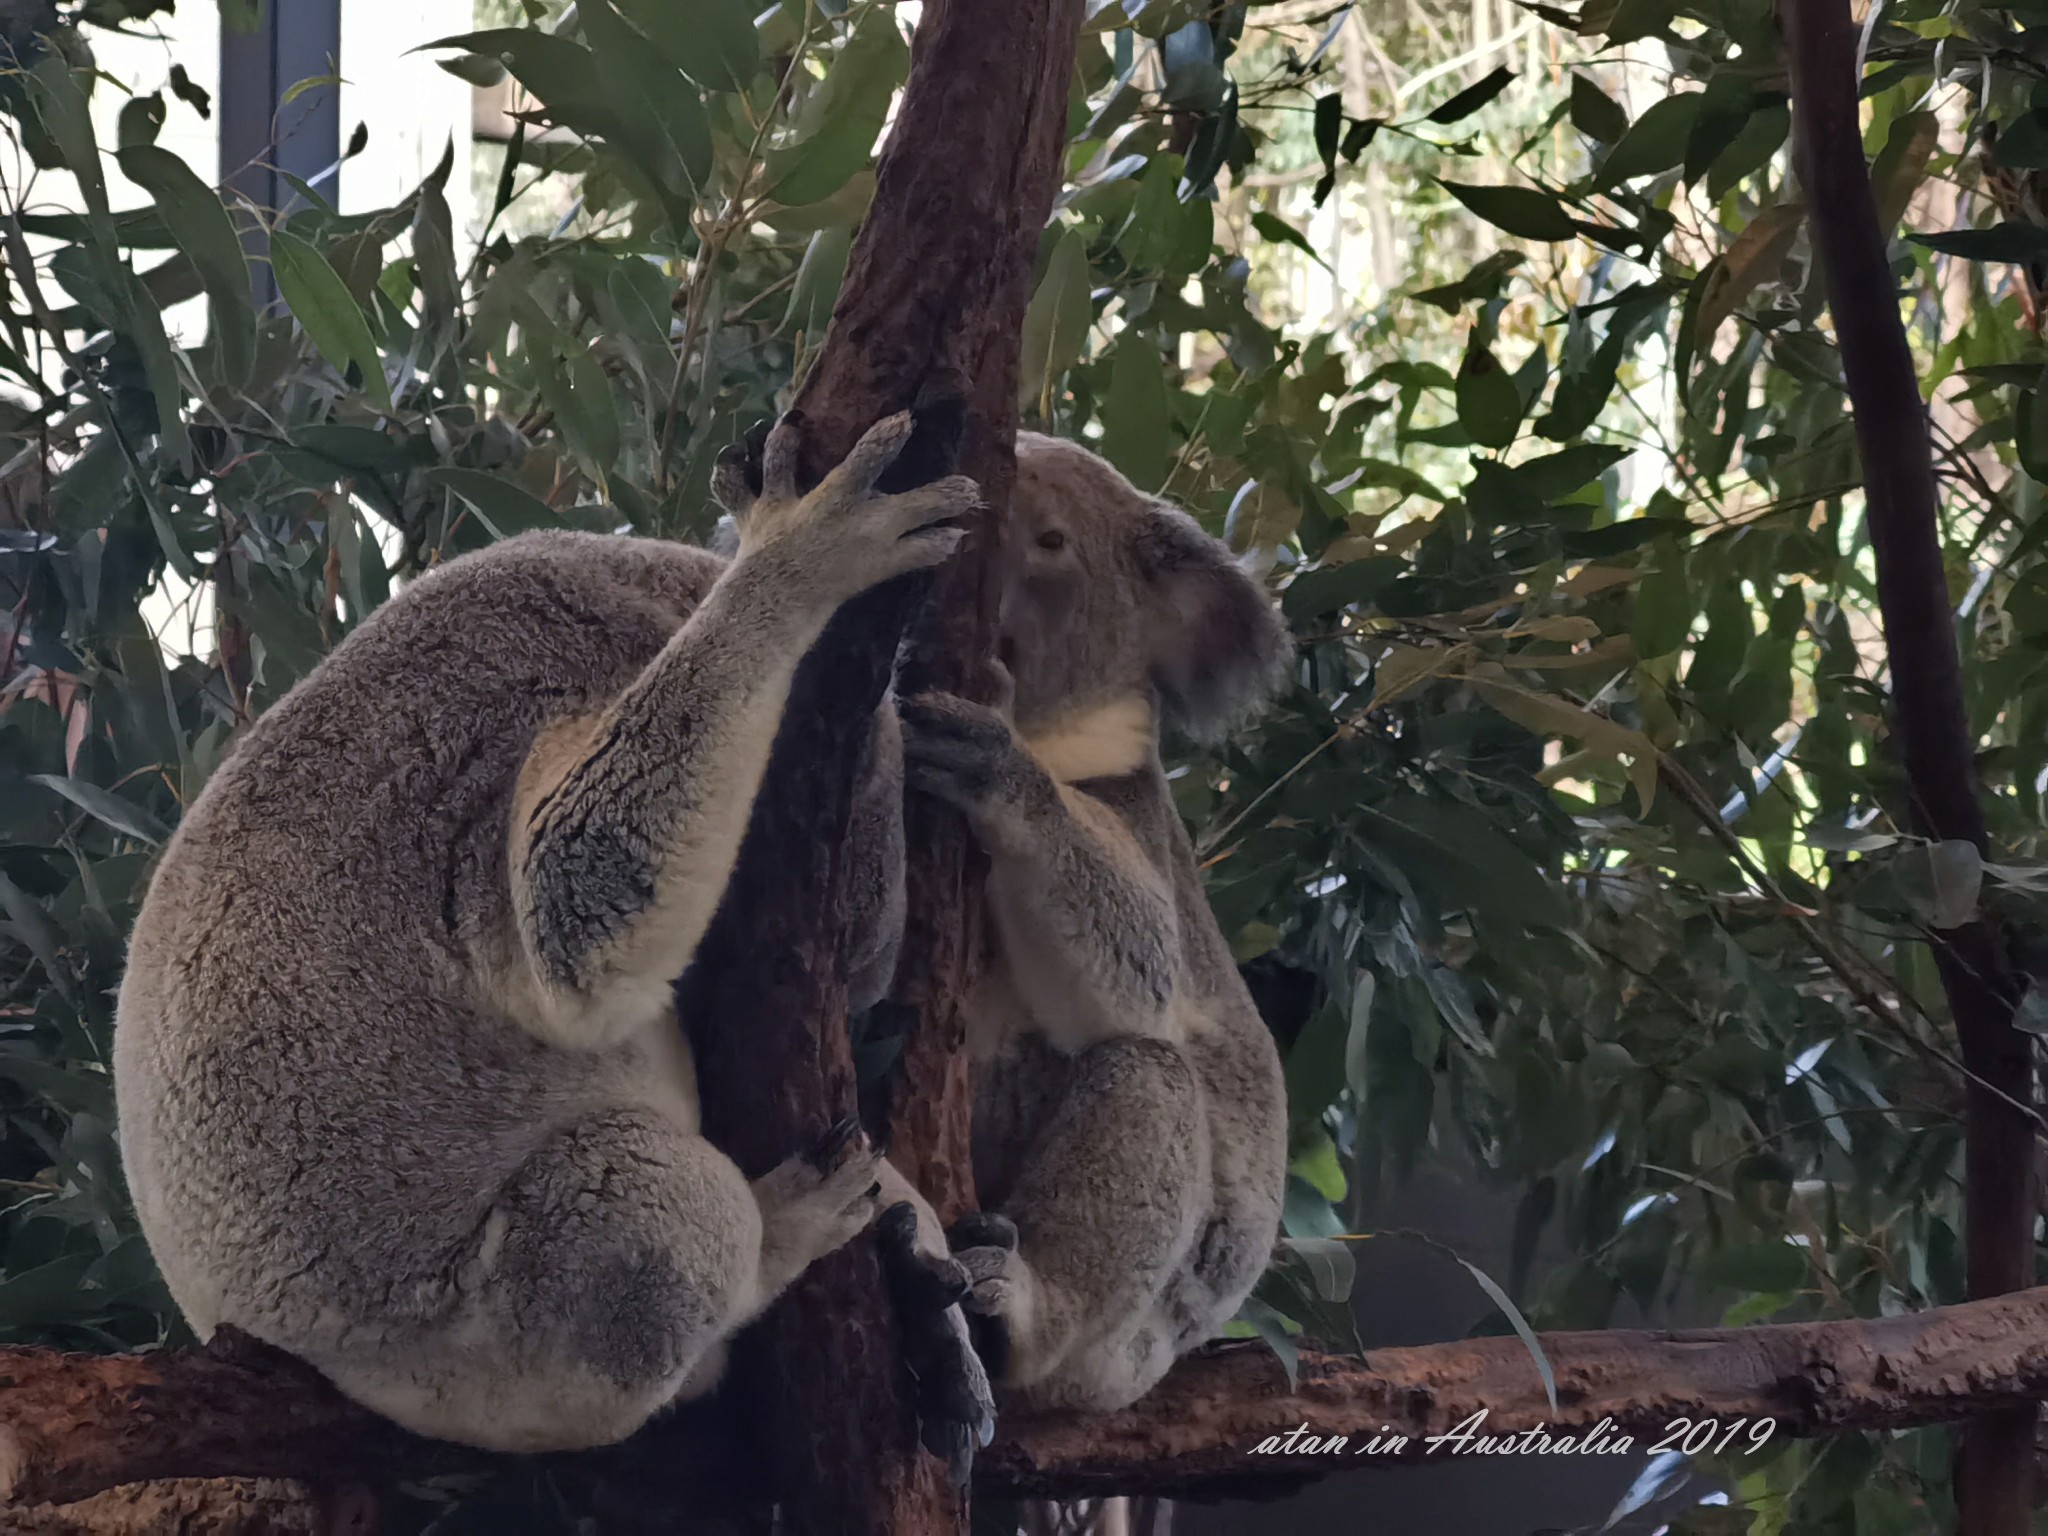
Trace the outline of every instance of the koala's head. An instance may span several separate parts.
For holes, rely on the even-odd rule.
[[[1151,691],[1159,700],[1162,722],[1199,741],[1212,741],[1256,712],[1284,682],[1293,651],[1286,628],[1256,581],[1185,512],[1141,492],[1107,462],[1074,443],[1030,433],[1017,437],[1018,478],[1005,551],[1000,650],[1016,681],[1015,718],[1025,730],[1074,708]]]

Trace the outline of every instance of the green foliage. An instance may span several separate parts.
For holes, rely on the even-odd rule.
[[[1943,455],[1946,548],[1998,854],[1991,864],[1913,839],[1891,738],[1854,443],[1787,144],[1782,62],[1767,0],[1540,7],[1526,62],[1463,6],[1288,21],[1156,1],[1096,10],[1081,49],[1067,187],[1040,248],[1018,392],[1028,422],[1085,440],[1267,566],[1302,647],[1299,683],[1269,722],[1177,768],[1176,787],[1233,952],[1275,992],[1294,1112],[1286,1247],[1241,1324],[1290,1358],[1302,1333],[1348,1340],[1349,1253],[1383,1184],[1434,1157],[1524,1194],[1510,1270],[1473,1287],[1475,1327],[1591,1327],[1688,1299],[1740,1321],[1886,1313],[1959,1299],[1959,1073],[1925,936],[1987,903],[2037,959],[2048,713],[2046,352],[2021,322],[2016,264],[2041,255],[2024,206],[1994,211],[1966,138],[1988,116],[2023,167],[2047,45],[2038,8],[1907,0],[1870,37],[1868,148]],[[312,195],[269,240],[284,311],[253,311],[238,234],[213,191],[153,139],[167,114],[199,108],[187,83],[122,113],[118,146],[93,144],[84,39],[67,28],[0,105],[26,152],[79,174],[76,212],[4,210],[8,273],[0,329],[0,1155],[0,1330],[104,1348],[166,1337],[172,1318],[119,1189],[105,1058],[122,944],[150,858],[229,741],[407,578],[490,539],[549,524],[701,535],[712,454],[776,404],[815,349],[874,181],[870,153],[909,58],[892,8],[597,0],[553,24],[536,5],[447,43],[445,63],[469,80],[509,71],[539,105],[482,190],[469,240],[441,169],[396,208],[345,217]],[[1703,1450],[1741,1504],[1676,1509],[1673,1529],[1808,1532],[1926,1528],[1947,1506],[1939,1435]],[[205,341],[165,329],[166,304],[204,299]],[[1663,1475],[1644,1496],[1686,1505],[1699,1485]],[[1542,1273],[1532,1257],[1547,1232],[1570,1257]],[[561,195],[535,234],[524,207]]]

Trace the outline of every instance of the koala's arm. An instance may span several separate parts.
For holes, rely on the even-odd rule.
[[[795,495],[795,435],[780,432],[767,450],[767,490],[742,523],[739,555],[652,663],[601,712],[560,722],[534,742],[514,790],[508,851],[513,906],[527,974],[503,1001],[542,1037],[570,1047],[601,1048],[659,1018],[723,896],[799,661],[842,601],[888,577],[937,562],[964,536],[954,519],[974,502],[973,482],[952,479],[894,496],[876,496],[873,485],[909,434],[908,415],[878,425],[809,496]]]
[[[1116,810],[1082,788],[1057,781],[996,711],[949,696],[929,695],[901,702],[909,782],[960,807],[992,858],[987,893],[1011,981],[1050,1036],[1070,1050],[1116,1036],[1169,1034],[1181,945],[1176,905],[1169,881]]]

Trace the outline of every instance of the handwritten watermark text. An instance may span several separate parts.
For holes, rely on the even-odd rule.
[[[1489,1430],[1483,1408],[1440,1434],[1414,1436],[1383,1425],[1378,1432],[1358,1435],[1320,1434],[1305,1423],[1289,1431],[1265,1436],[1247,1454],[1257,1455],[1349,1457],[1379,1456],[1414,1457],[1465,1455],[1605,1455],[1652,1454],[1675,1451],[1690,1454],[1761,1451],[1777,1427],[1770,1418],[1674,1419],[1656,1440],[1622,1431],[1605,1417],[1595,1425],[1567,1430],[1540,1425],[1509,1432]]]

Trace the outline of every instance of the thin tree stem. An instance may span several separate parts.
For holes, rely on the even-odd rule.
[[[1847,0],[1778,0],[1778,18],[1786,40],[1795,117],[1795,151],[1861,449],[1867,514],[1891,676],[1892,724],[1918,830],[1934,840],[1968,842],[1983,854],[1988,842],[1943,556],[1930,424],[1906,336],[1865,160],[1859,112],[1858,31]],[[1968,1283],[1972,1296],[1989,1297],[2033,1284],[2036,1200],[2031,1118],[2036,1092],[2031,1043],[2012,1023],[2017,994],[2003,936],[1983,913],[1959,927],[1930,936],[1969,1077],[1966,1093],[1965,1210]],[[2031,1528],[2035,1408],[2020,1408],[1972,1420],[1961,1437],[1955,1474],[1961,1530],[1967,1536],[2020,1536]]]

